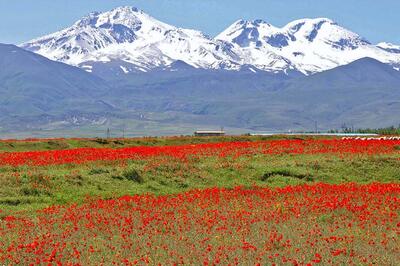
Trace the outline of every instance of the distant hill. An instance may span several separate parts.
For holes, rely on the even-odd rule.
[[[287,84],[281,93],[271,98],[271,101],[280,102],[297,110],[299,116],[312,120],[318,121],[322,128],[339,128],[343,123],[352,124],[357,127],[381,127],[400,124],[400,73],[389,66],[371,58],[363,58],[347,65],[338,67],[334,69],[313,75],[292,80]],[[292,118],[295,120],[296,116]]]
[[[112,82],[118,86],[107,95],[109,102],[118,103],[128,109],[133,108],[150,112],[178,112],[174,121],[217,124],[254,130],[314,130],[316,121],[321,129],[340,128],[344,123],[362,127],[378,127],[398,124],[400,115],[400,73],[388,65],[371,58],[363,58],[350,64],[327,71],[308,76],[295,75],[291,76],[245,71],[236,72],[226,71],[213,71],[195,70],[179,71],[174,73],[146,74],[127,75],[117,81]]]
[[[99,118],[99,114],[110,110],[109,106],[97,100],[99,96],[105,93],[109,90],[109,86],[100,78],[78,68],[50,60],[44,57],[17,47],[13,45],[0,44],[0,115],[1,127],[14,128],[23,128],[29,125],[33,126],[42,119],[46,120],[58,119],[69,115],[72,117],[80,114],[79,120],[83,118],[82,114],[87,114],[88,120],[92,116]]]
[[[79,135],[84,131],[86,135],[102,132],[107,128],[122,130],[123,128],[141,135],[174,134],[187,134],[198,128],[215,128],[222,126],[235,132],[282,130],[313,130],[316,122],[319,129],[327,129],[339,128],[345,123],[359,128],[382,127],[399,124],[400,112],[400,73],[391,66],[370,58],[364,58],[347,65],[323,72],[308,76],[295,72],[289,74],[258,71],[249,66],[243,66],[240,71],[198,69],[179,61],[171,65],[168,72],[162,67],[148,73],[130,73],[115,76],[105,75],[103,79],[79,68],[49,60],[41,56],[12,45],[0,45],[0,131],[3,135],[7,132],[32,132],[40,130],[51,132],[66,132],[70,135]]]

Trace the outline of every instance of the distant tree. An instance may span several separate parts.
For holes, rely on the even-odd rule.
[[[384,135],[399,135],[400,133],[400,124],[398,127],[392,126],[384,128],[380,128],[374,129],[371,128],[361,129],[356,130],[357,133],[366,133],[366,134],[370,133]]]

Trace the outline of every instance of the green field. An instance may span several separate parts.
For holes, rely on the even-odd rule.
[[[304,154],[290,154],[242,156],[237,158],[227,157],[218,157],[190,158],[184,163],[176,159],[160,156],[140,160],[93,162],[78,165],[22,166],[0,166],[0,207],[3,217],[21,211],[32,211],[55,204],[68,204],[74,202],[83,202],[87,196],[106,198],[114,198],[125,195],[151,193],[156,195],[182,192],[196,188],[250,186],[282,186],[315,182],[334,183],[355,182],[359,183],[382,182],[400,182],[400,151],[388,154],[364,155]],[[22,141],[0,142],[0,151],[5,152],[64,149],[83,147],[105,147],[116,148],[134,146],[174,145],[228,141],[252,141],[269,139],[273,137],[254,137],[240,136],[220,138],[216,137],[204,138],[187,137],[177,138],[108,139],[70,139],[35,141]]]

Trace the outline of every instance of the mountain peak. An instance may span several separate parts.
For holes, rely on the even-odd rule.
[[[237,27],[235,28],[242,27],[257,27],[261,25],[266,25],[271,26],[271,24],[270,24],[264,20],[260,19],[250,20],[240,19],[236,21],[229,27]]]
[[[334,26],[338,24],[332,20],[328,18],[303,18],[305,19],[300,19],[290,22],[281,29],[289,31],[294,34],[298,32],[305,31],[318,31],[325,25],[327,25]]]
[[[357,34],[339,25],[329,18],[304,18],[292,22],[283,27],[276,27],[261,19],[251,20],[238,20],[213,39],[195,30],[183,29],[161,22],[135,7],[121,6],[106,12],[93,12],[84,17],[72,26],[63,30],[31,41],[21,45],[25,49],[44,55],[48,58],[95,71],[97,67],[110,66],[110,69],[129,69],[133,71],[148,71],[170,65],[174,62],[180,61],[197,68],[239,70],[242,65],[250,65],[261,70],[276,72],[296,69],[305,74],[315,73],[334,68],[368,56],[396,66],[400,63],[400,50],[398,46],[388,44],[372,45]]]
[[[273,69],[286,62],[284,65],[290,65],[306,74],[319,72],[337,67],[337,66],[347,64],[355,60],[368,56],[376,58],[386,63],[391,62],[397,65],[400,59],[395,53],[400,53],[400,51],[393,46],[385,45],[379,48],[370,44],[369,42],[359,35],[341,26],[329,18],[319,17],[321,18],[307,18],[296,20],[287,24],[281,28],[275,27],[261,20],[251,21],[239,20],[215,38],[230,43],[232,43],[242,49],[247,58],[246,64],[255,64],[263,70],[263,66],[273,66]]]
[[[134,7],[123,6],[103,13],[94,12],[86,16],[72,26],[59,32],[22,44],[23,48],[46,56],[52,59],[88,69],[101,62],[103,66],[108,64],[112,69],[114,64],[118,64],[117,69],[133,69],[141,71],[147,71],[171,64],[175,61],[180,60],[194,67],[209,68],[219,68],[220,65],[235,66],[232,58],[237,56],[234,51],[230,51],[230,46],[212,40],[199,31],[179,28],[162,22]]]
[[[128,19],[134,17],[141,17],[144,15],[148,17],[151,17],[143,11],[135,7],[127,6],[122,6],[113,9],[110,11],[102,13],[103,15],[111,20],[113,20],[120,21],[124,19]]]
[[[251,20],[253,21],[240,19],[234,23],[223,32],[214,38],[216,39],[228,41],[238,45],[241,47],[259,47],[262,43],[260,40],[261,36],[264,36],[270,32],[274,32],[278,29],[273,26],[265,21],[261,19]]]
[[[323,23],[336,24],[334,21],[328,18],[322,17],[318,17],[320,18],[304,18],[295,20],[287,24],[284,28],[290,27],[289,28],[293,25],[304,24],[316,24]]]
[[[143,13],[143,11],[135,7],[129,6],[119,6],[121,7],[117,7],[111,10],[110,12],[125,13]]]
[[[110,11],[102,12],[93,12],[87,15],[78,21],[73,25],[76,27],[83,27],[87,26],[94,27],[106,27],[109,25],[113,25],[118,24],[134,28],[144,20],[150,20],[157,21],[145,13],[141,10],[135,7],[125,6],[115,8]]]

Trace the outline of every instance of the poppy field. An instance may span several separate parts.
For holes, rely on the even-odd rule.
[[[185,159],[190,156],[217,156],[221,157],[232,156],[238,157],[246,155],[259,154],[280,154],[284,153],[295,154],[321,154],[325,153],[342,154],[378,154],[391,153],[400,141],[388,141],[372,140],[368,141],[360,140],[333,140],[277,140],[271,141],[237,142],[214,143],[191,145],[170,146],[158,147],[135,147],[115,149],[105,148],[81,148],[69,150],[39,151],[35,151],[0,154],[0,165],[9,165],[13,166],[28,165],[37,166],[67,164],[80,164],[95,161],[117,161],[133,159],[140,159],[159,156],[165,156],[175,158]]]
[[[18,146],[18,151],[9,150],[0,153],[0,265],[251,265],[397,265],[400,258],[400,140],[315,139],[265,139],[248,137],[238,140],[216,139],[179,143],[179,139],[167,140],[161,144],[154,142],[112,147],[106,142],[103,147],[86,145],[81,147],[53,149],[65,144],[63,140],[49,146],[47,139],[38,150],[25,150]]]

